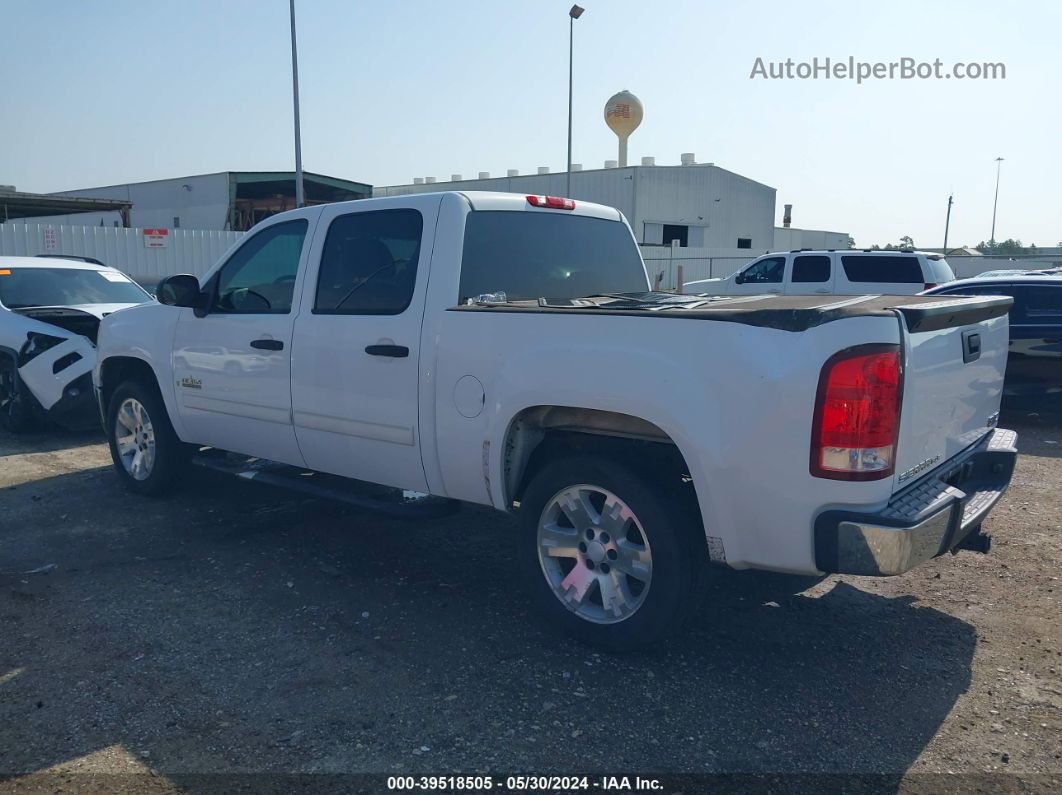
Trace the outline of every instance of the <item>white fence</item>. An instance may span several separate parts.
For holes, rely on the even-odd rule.
[[[204,274],[245,232],[169,229],[164,247],[148,247],[143,229],[133,228],[39,224],[0,224],[0,255],[68,254],[93,257],[127,273],[149,286],[166,276],[178,273]],[[641,246],[650,278],[654,284],[659,277],[661,289],[673,289],[677,286],[678,266],[682,266],[684,282],[728,276],[765,252],[757,251],[737,255],[734,250]],[[949,256],[948,260],[958,278],[974,276],[986,271],[1000,269],[1038,269],[1062,266],[1062,255],[1012,258],[979,256]]]
[[[152,285],[166,276],[178,273],[204,274],[231,245],[246,233],[241,232],[202,230],[168,229],[163,247],[148,247],[143,229],[100,226],[83,226],[40,224],[0,224],[0,255],[23,256],[68,254],[92,257],[123,271],[145,284]]]

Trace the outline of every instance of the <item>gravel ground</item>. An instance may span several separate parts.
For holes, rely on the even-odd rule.
[[[572,644],[543,627],[515,586],[516,525],[504,515],[470,507],[446,520],[409,524],[199,471],[179,493],[156,502],[122,492],[97,435],[0,436],[0,791],[98,788],[146,791],[206,788],[205,774],[693,773],[874,774],[889,788],[935,791],[946,788],[932,773],[969,774],[946,785],[1031,792],[1062,788],[1062,581],[1062,416],[1005,413],[1002,425],[1019,429],[1021,454],[1011,490],[985,525],[996,536],[992,555],[948,555],[897,579],[831,577],[820,581],[721,571],[693,630],[654,652],[612,657]],[[271,779],[226,779],[256,789]]]

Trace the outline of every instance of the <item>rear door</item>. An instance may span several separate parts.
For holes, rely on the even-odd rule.
[[[309,468],[352,478],[424,492],[428,490],[422,462],[418,402],[421,324],[440,199],[439,194],[422,197],[404,196],[391,202],[375,201],[360,210],[349,204],[327,206],[322,212],[309,257],[311,265],[294,336],[291,391],[295,434]]]
[[[841,266],[835,282],[835,293],[845,295],[878,294],[914,295],[926,288],[919,257],[909,254],[840,253]]]
[[[1008,350],[1008,319],[1005,313],[990,318],[985,315],[1005,311],[1009,306],[1009,299],[1001,297],[968,298],[941,296],[939,302],[908,307],[898,304],[905,328],[904,392],[897,449],[895,487],[900,488],[924,472],[936,467],[981,438],[997,422]]]
[[[833,292],[835,275],[834,270],[833,254],[794,254],[789,276],[785,283],[785,293],[793,295],[818,294],[829,294]]]

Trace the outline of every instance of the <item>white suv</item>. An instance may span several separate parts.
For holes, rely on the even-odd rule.
[[[688,282],[684,288],[685,292],[718,295],[773,294],[830,294],[841,295],[890,294],[913,295],[955,279],[954,272],[941,255],[914,251],[872,250],[795,250],[789,252],[769,253],[755,260],[728,277]]]

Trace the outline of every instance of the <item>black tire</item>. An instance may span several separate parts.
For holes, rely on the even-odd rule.
[[[582,455],[557,458],[544,464],[533,477],[521,499],[522,553],[524,572],[535,603],[550,624],[586,644],[609,651],[626,651],[650,646],[677,632],[701,604],[707,565],[707,552],[702,525],[690,498],[660,476],[634,469],[598,455]],[[539,556],[538,527],[544,511],[559,493],[579,483],[604,488],[624,502],[634,514],[651,549],[652,576],[642,602],[629,616],[613,623],[597,623],[578,614],[556,595]],[[595,573],[603,577],[600,562]]]
[[[35,399],[29,392],[19,377],[15,361],[8,356],[0,354],[0,427],[11,433],[23,433],[38,428],[40,424]]]
[[[135,493],[148,496],[161,495],[174,487],[187,467],[192,448],[180,441],[173,428],[157,386],[137,380],[122,382],[113,392],[107,410],[105,427],[114,468],[125,487]],[[118,422],[118,414],[127,400],[134,400],[140,404],[149,419],[153,433],[154,453],[149,472],[142,478],[134,477],[127,468],[119,452],[115,428]]]

